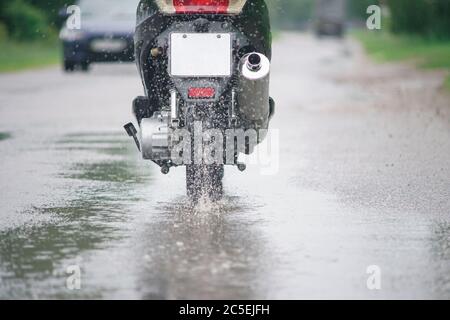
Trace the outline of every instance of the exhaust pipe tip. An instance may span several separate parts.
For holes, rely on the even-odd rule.
[[[257,53],[252,53],[248,56],[247,61],[247,68],[252,71],[257,71],[261,69],[262,65],[262,61],[261,56]]]
[[[260,80],[268,76],[270,72],[270,62],[268,58],[263,54],[257,52],[253,52],[248,54],[241,58],[241,61],[239,67],[240,76],[248,80],[255,81]]]

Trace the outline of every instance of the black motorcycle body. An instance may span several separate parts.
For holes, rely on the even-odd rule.
[[[145,96],[136,98],[133,103],[133,110],[139,125],[138,134],[138,145],[144,159],[152,161],[161,167],[163,173],[168,173],[171,167],[187,166],[186,178],[188,195],[197,200],[203,195],[213,198],[220,198],[223,190],[222,181],[225,165],[236,165],[242,171],[246,166],[238,161],[239,153],[251,154],[255,146],[263,140],[274,110],[274,102],[269,96],[269,88],[271,49],[271,34],[268,10],[264,0],[141,0],[137,12],[137,24],[135,34],[135,58],[145,91]],[[213,150],[214,161],[205,161],[203,152],[197,143],[206,148],[212,142],[223,147],[223,151]],[[246,132],[254,129],[256,136],[246,136],[243,142],[228,132]],[[177,143],[187,139],[186,133],[194,136],[189,142],[191,148],[180,149]],[[213,130],[217,134],[208,136],[212,139],[194,137],[197,130],[202,133]],[[219,143],[221,132],[223,139]]]

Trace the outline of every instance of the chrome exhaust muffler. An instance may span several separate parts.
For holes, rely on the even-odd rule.
[[[241,60],[239,67],[239,82],[238,89],[236,93],[236,97],[239,110],[241,116],[245,122],[250,123],[253,129],[268,129],[270,111],[269,100],[270,64],[269,59],[264,55],[256,52],[245,55]]]

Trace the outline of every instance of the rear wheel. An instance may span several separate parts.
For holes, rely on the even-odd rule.
[[[186,177],[187,195],[192,201],[196,202],[203,197],[215,201],[220,200],[223,196],[223,189],[224,165],[188,165],[186,168]]]
[[[185,109],[186,128],[192,134],[191,147],[191,159],[195,163],[186,166],[186,179],[187,195],[193,202],[197,202],[200,198],[206,198],[216,202],[223,197],[223,187],[224,167],[223,162],[212,161],[207,164],[202,162],[207,160],[205,159],[196,163],[195,153],[198,152],[194,136],[195,128],[195,123],[200,123],[203,132],[210,129],[226,130],[227,118],[226,107],[216,104],[204,104],[194,105],[188,105]],[[206,141],[202,141],[203,147],[210,144]]]
[[[70,61],[64,61],[64,63],[63,67],[65,72],[73,72],[75,70],[75,66],[76,64],[74,62]]]
[[[80,67],[81,65],[81,70],[84,72],[88,72],[90,67],[90,63],[86,61],[82,61],[84,62],[81,62]]]

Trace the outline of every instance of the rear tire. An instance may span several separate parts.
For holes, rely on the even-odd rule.
[[[186,177],[187,195],[194,203],[198,202],[202,197],[213,201],[219,201],[223,196],[223,187],[224,167],[223,162],[211,162],[211,164],[206,164],[202,162],[195,163],[195,157],[196,147],[194,138],[191,143],[192,151],[191,158],[195,164],[186,165]],[[216,104],[212,105],[206,106],[189,105],[185,114],[186,127],[192,135],[195,130],[194,125],[196,121],[202,121],[202,130],[207,130],[212,128],[225,130],[226,126],[226,113],[225,109],[220,108]]]
[[[88,72],[90,68],[90,66],[89,62],[85,62],[87,61],[83,62],[80,64],[81,68],[81,71],[84,72]]]
[[[75,69],[75,63],[71,61],[64,61],[63,67],[65,72],[73,72]]]
[[[220,200],[223,196],[223,189],[224,165],[188,165],[186,168],[186,176],[187,196],[194,202],[198,202],[203,197],[215,201]]]

